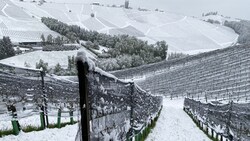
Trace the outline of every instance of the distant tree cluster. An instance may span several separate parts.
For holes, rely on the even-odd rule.
[[[168,60],[171,60],[185,57],[187,56],[187,54],[179,53],[170,53],[168,57]]]
[[[141,66],[139,65],[145,64],[144,60],[141,59],[140,56],[136,55],[128,56],[130,55],[121,55],[114,58],[110,58],[102,60],[99,62],[97,64],[98,67],[104,70],[109,71],[123,69],[127,68]],[[156,60],[160,61],[160,58],[155,58]]]
[[[91,41],[87,41],[83,46],[84,46],[89,49],[93,49],[98,50],[100,49],[99,45],[100,44],[96,41],[95,40],[93,44]]]
[[[205,14],[203,12],[202,16],[217,15],[218,14],[217,10],[216,12],[209,12]]]
[[[36,63],[36,67],[37,69],[41,69],[42,68],[46,73],[53,74],[60,76],[69,76],[76,75],[77,70],[76,72],[75,57],[73,56],[68,56],[68,64],[67,68],[63,68],[60,63],[57,63],[55,67],[52,68],[51,66],[49,69],[48,63],[43,61],[42,59],[38,60],[40,61]],[[24,64],[25,67],[29,68],[30,66],[31,65],[26,62]]]
[[[238,43],[243,44],[250,44],[250,21],[242,20],[241,21],[237,22],[239,21],[225,21],[224,25],[229,27],[233,29],[238,35],[239,33]]]
[[[0,59],[3,59],[14,56],[15,55],[15,51],[12,45],[11,41],[9,37],[3,37],[3,39],[0,39]]]
[[[109,49],[106,56],[110,57],[109,59],[104,61],[102,64],[105,62],[108,62],[108,60],[120,60],[125,56],[130,58],[134,58],[132,57],[136,55],[139,60],[142,60],[140,65],[157,62],[158,61],[165,60],[168,48],[168,46],[165,41],[161,41],[156,43],[157,44],[150,44],[150,45],[145,41],[127,35],[123,35],[113,36],[101,33],[99,33],[95,31],[89,31],[79,27],[80,26],[72,25],[68,25],[55,19],[51,18],[47,18],[43,17],[42,20],[43,23],[52,30],[61,34],[68,38],[70,41],[75,42],[79,42],[79,40],[89,41],[87,45],[89,47],[98,49],[99,44],[100,45],[109,48]],[[123,65],[128,67],[130,66],[132,67],[136,65],[134,65],[128,64],[130,65]],[[118,67],[113,67],[114,69],[119,68],[124,68],[120,66]],[[107,70],[105,68],[113,68],[111,67],[104,67],[105,70]],[[110,62],[110,64],[114,64],[116,63]]]
[[[212,24],[222,24],[217,20],[209,19],[206,21]]]
[[[60,45],[54,44],[56,45],[49,45],[43,46],[43,49],[41,50],[46,51],[64,51],[77,50],[80,48],[74,45]]]
[[[44,46],[45,45],[49,45],[54,44],[61,45],[67,43],[71,42],[70,41],[62,36],[60,37],[61,36],[53,37],[50,33],[46,38],[42,33],[41,38]]]

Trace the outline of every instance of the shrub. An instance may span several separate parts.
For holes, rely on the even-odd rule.
[[[48,70],[48,63],[46,63],[41,59],[40,58],[39,63],[36,63],[36,68],[38,69],[42,68],[46,73]]]
[[[72,45],[66,45],[68,46],[64,45],[47,45],[43,47],[43,51],[63,51],[78,50],[79,48],[79,47]]]

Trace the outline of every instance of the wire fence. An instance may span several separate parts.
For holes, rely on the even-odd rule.
[[[90,140],[130,140],[135,137],[136,133],[137,133],[144,129],[150,122],[156,118],[161,107],[162,101],[162,97],[158,96],[154,96],[144,91],[133,82],[128,82],[122,81],[111,75],[106,73],[99,69],[90,69],[86,75],[87,81],[82,82],[87,82],[87,86],[84,90],[88,96],[90,115],[91,126],[90,133]],[[79,132],[78,136],[83,136],[84,132]],[[89,68],[86,62],[83,67]]]
[[[53,126],[59,128],[65,123],[73,124],[79,121],[83,117],[80,113],[80,106],[79,85],[78,81],[74,82],[46,74],[41,70],[21,68],[18,68],[0,63],[0,137],[4,130],[13,130],[13,134],[17,135],[20,130],[26,130],[27,127],[31,126],[42,130]],[[111,75],[100,70],[98,71],[89,71],[86,77],[88,86],[86,90],[88,94],[90,133],[90,140],[128,140],[135,138],[140,133],[144,133],[145,129],[159,116],[159,112],[162,104],[162,97],[158,96],[153,96],[142,89],[132,82],[125,82],[118,79]],[[82,134],[79,131],[76,140]]]
[[[0,64],[0,131],[9,130],[13,130],[13,134],[18,134],[20,130],[24,130],[29,126],[43,129],[47,127],[57,124],[56,126],[60,128],[61,121],[65,123],[69,123],[73,124],[77,120],[79,108],[78,103],[79,99],[78,88],[78,84],[73,82],[61,80],[45,74],[42,70],[34,69],[18,68],[4,64]]]
[[[215,101],[208,103],[202,103],[202,102],[186,98],[184,102],[184,109],[193,117],[198,121],[198,123],[203,125],[210,129],[211,135],[213,131],[213,134],[221,135],[221,138],[229,139],[230,140],[234,140],[245,141],[250,140],[250,103],[235,103],[232,101],[226,104]]]

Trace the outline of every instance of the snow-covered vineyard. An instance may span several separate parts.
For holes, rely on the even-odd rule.
[[[147,90],[171,98],[169,99],[184,97],[191,98],[185,100],[185,110],[204,130],[208,134],[214,138],[222,140],[230,139],[249,140],[250,130],[249,120],[250,86],[250,66],[249,62],[250,58],[250,48],[246,45],[240,45],[242,46],[231,47],[188,57],[172,61],[167,61],[125,70],[112,72],[115,75],[124,79],[135,79],[138,85]]]
[[[192,56],[178,60],[162,62],[137,68],[140,72],[135,69],[113,72],[112,73],[121,78],[131,78],[126,80],[122,80],[97,68],[91,60],[84,57],[83,58],[87,60],[88,68],[87,80],[90,105],[91,135],[91,140],[110,140],[108,139],[121,140],[131,139],[142,140],[149,133],[149,129],[155,121],[154,119],[158,118],[162,103],[162,97],[158,96],[153,96],[149,93],[141,89],[139,86],[154,94],[162,95],[172,99],[189,97],[182,106],[190,117],[184,117],[179,120],[192,120],[211,137],[222,140],[233,139],[249,140],[249,74],[249,54],[250,48],[247,46],[237,46]],[[79,121],[80,117],[78,105],[79,101],[77,81],[63,80],[47,75],[43,75],[42,70],[35,70],[19,68],[1,64],[1,100],[1,125],[1,130],[12,129],[11,122],[16,119],[20,121],[20,125],[24,127],[28,125],[38,127],[54,124],[59,127],[61,122],[72,124]],[[156,128],[149,137],[149,139],[159,139],[159,128],[165,125],[156,124]],[[164,121],[167,126],[169,123],[162,117],[168,116],[172,116],[178,121],[178,117],[171,115],[167,115],[168,108],[163,108],[163,115],[159,117],[160,121]],[[180,126],[180,131],[196,125]],[[44,123],[41,122],[41,113],[44,113]],[[136,83],[129,80],[136,78]],[[77,138],[82,134],[78,131]],[[48,114],[48,123],[46,120]],[[185,139],[189,140],[187,135]],[[181,115],[186,112],[182,111]],[[31,123],[28,119],[33,120]]]
[[[170,97],[186,96],[196,98],[205,98],[215,100],[227,100],[231,97],[236,100],[244,101],[249,102],[250,82],[250,66],[249,62],[250,58],[250,50],[249,46],[245,45],[240,45],[242,46],[231,47],[223,49],[183,58],[171,61],[165,61],[157,63],[136,68],[129,69],[121,71],[110,72],[119,78],[124,79],[135,79],[139,86],[154,93],[161,94]]]
[[[218,14],[218,12],[200,13],[201,17],[178,13],[156,7],[149,9],[143,5],[134,5],[138,0],[69,0],[0,0],[0,141],[83,141],[212,141],[250,141],[250,25],[249,21]],[[151,5],[167,3],[168,0],[163,1],[144,2]]]

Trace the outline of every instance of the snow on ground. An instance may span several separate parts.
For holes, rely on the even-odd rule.
[[[42,131],[36,131],[28,133],[21,132],[18,136],[16,136],[12,135],[1,138],[0,137],[0,141],[36,141],[74,141],[78,130],[78,124],[73,124],[75,125],[67,125],[67,126],[60,129],[54,128],[56,129],[46,129]]]
[[[23,118],[19,118],[18,116],[18,120],[21,127],[24,128],[28,126],[40,127],[41,125],[40,119],[40,115],[38,114],[36,115],[28,116]],[[2,118],[0,121],[0,130],[8,130],[13,129],[11,121],[11,117],[9,116],[4,115],[0,115]],[[66,123],[70,122],[70,119],[69,114],[62,113],[61,122],[62,123]],[[50,113],[48,117],[49,121],[49,124],[56,124],[57,122],[57,118],[59,118],[55,115],[52,115],[51,117]],[[78,119],[77,114],[79,113],[75,113],[74,118],[73,116],[74,121],[77,121]]]
[[[187,114],[183,110],[183,105],[184,99],[178,99],[170,100],[165,98],[163,102],[163,108],[160,116],[156,124],[156,126],[149,135],[146,141],[210,141],[210,139],[198,128]],[[0,141],[23,141],[27,140],[42,141],[73,141],[76,135],[78,127],[76,123],[75,125],[69,125],[63,128],[59,129],[47,129],[43,131],[24,133],[23,132],[17,136],[12,135],[1,138],[0,137]]]
[[[210,140],[195,124],[192,120],[183,110],[183,106],[184,100],[182,99],[178,99],[170,100],[165,98],[163,102],[163,108],[160,116],[156,124],[156,126],[149,135],[146,141],[210,141]]]
[[[11,38],[12,42],[40,42],[41,40],[41,35],[43,34],[46,36],[50,34],[54,36],[58,36],[59,34],[50,30],[50,29],[40,22],[40,20],[36,19],[35,16],[32,11],[25,11],[27,10],[22,7],[22,5],[16,5],[9,0],[2,0],[0,6],[0,38],[2,38],[2,36],[8,36]],[[30,6],[34,11],[34,6],[33,6],[28,3],[27,6]],[[46,12],[41,15],[46,16]],[[37,10],[35,10],[38,14]]]
[[[35,68],[36,67],[36,63],[38,63],[41,58],[44,62],[48,63],[49,68],[56,66],[57,62],[58,63],[64,68],[67,68],[68,64],[68,56],[75,56],[76,58],[77,52],[85,52],[89,58],[94,59],[97,57],[95,56],[86,49],[82,47],[78,50],[68,51],[36,51],[19,55],[2,60],[0,60],[0,63],[11,65],[18,67],[25,67],[25,62],[29,64],[31,68]]]
[[[23,8],[25,12],[36,18],[47,17],[53,17],[69,24],[75,24],[80,26],[89,30],[97,30],[98,32],[116,35],[119,34],[128,34],[146,40],[151,43],[155,43],[156,41],[165,40],[169,46],[169,52],[179,52],[191,54],[222,48],[232,45],[237,41],[238,36],[232,29],[219,25],[207,23],[199,19],[179,14],[167,12],[145,11],[140,11],[136,9],[126,9],[119,7],[112,7],[91,5],[90,1],[74,0],[70,1],[60,0],[52,0],[42,5],[38,5],[36,2],[32,3],[29,1],[20,2],[19,0],[10,0],[16,5]],[[95,17],[91,18],[91,13],[95,13]],[[2,11],[5,12],[4,8]]]

